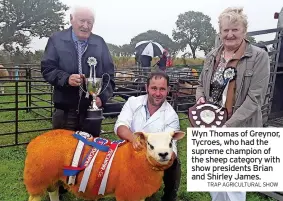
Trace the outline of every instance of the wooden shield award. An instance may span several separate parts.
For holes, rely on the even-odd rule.
[[[221,127],[224,125],[228,118],[228,116],[227,109],[224,107],[226,102],[228,86],[230,81],[234,80],[236,77],[236,69],[233,67],[228,67],[224,70],[223,74],[224,82],[222,89],[222,105],[220,106],[214,103],[208,102],[207,102],[203,104],[195,104],[194,106],[190,107],[188,111],[188,115],[189,121],[192,127],[199,127],[206,128]]]
[[[216,127],[222,127],[225,123],[227,120],[227,111],[225,108],[221,108],[218,106],[208,103],[204,103],[206,104],[197,104],[192,107],[189,108],[188,114],[190,123],[192,127],[207,127],[211,128]]]

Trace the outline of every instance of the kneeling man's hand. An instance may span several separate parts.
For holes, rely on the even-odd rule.
[[[143,147],[140,141],[140,138],[138,137],[134,139],[132,143],[133,143],[133,148],[137,151],[143,150],[142,149]]]

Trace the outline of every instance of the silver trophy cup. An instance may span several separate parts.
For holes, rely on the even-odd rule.
[[[102,88],[102,78],[87,78],[86,81],[87,91],[93,98],[93,100],[88,110],[89,111],[95,111],[100,110],[96,104],[96,99],[98,95],[100,95]]]
[[[96,104],[96,100],[99,95],[106,89],[108,85],[110,80],[110,76],[107,74],[109,76],[109,80],[107,85],[106,85],[104,89],[102,89],[103,85],[103,78],[104,74],[103,73],[102,78],[92,77],[86,78],[86,87],[87,91],[86,92],[86,96],[92,96],[93,98],[87,110],[86,117],[84,120],[83,125],[83,130],[86,132],[90,133],[92,136],[97,137],[100,135],[101,131],[101,125],[102,121],[104,118],[103,114],[103,110],[99,108]]]

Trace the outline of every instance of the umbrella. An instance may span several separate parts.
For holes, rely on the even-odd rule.
[[[159,43],[151,41],[141,41],[137,43],[135,47],[136,52],[140,54],[141,55],[145,55],[153,57],[162,55],[164,49]]]

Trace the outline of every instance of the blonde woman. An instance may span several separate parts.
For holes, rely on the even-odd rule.
[[[247,18],[242,8],[227,8],[219,15],[219,33],[222,44],[207,55],[202,72],[199,79],[199,85],[196,91],[196,97],[197,103],[209,102],[226,108],[228,112],[228,119],[223,127],[263,127],[261,108],[264,100],[268,85],[270,72],[270,67],[269,58],[267,52],[260,48],[250,44],[246,39],[245,40],[248,26]],[[215,192],[211,193],[212,201],[242,201],[246,200],[246,192]],[[224,83],[223,71],[229,67],[236,70],[236,79],[229,84],[226,101],[222,101],[222,94]]]

